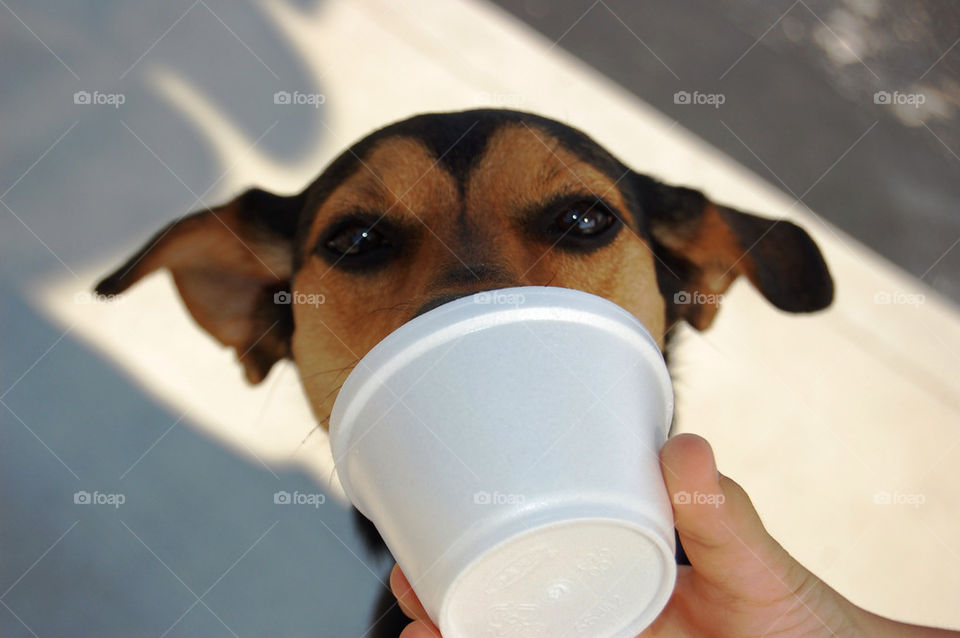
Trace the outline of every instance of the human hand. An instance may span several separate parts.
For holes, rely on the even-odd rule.
[[[797,562],[767,532],[743,488],[718,472],[712,450],[705,439],[688,433],[672,437],[659,453],[664,477],[673,505],[677,530],[691,566],[679,566],[674,593],[661,615],[639,638],[686,638],[764,636],[792,637],[899,636],[956,636],[960,633],[901,624],[875,615],[856,607]],[[404,613],[415,621],[406,627],[400,638],[435,638],[440,635],[399,568],[395,567],[390,576],[391,587]],[[682,492],[716,497],[678,505],[675,495]]]

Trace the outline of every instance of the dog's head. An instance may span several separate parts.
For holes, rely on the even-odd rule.
[[[315,181],[298,194],[283,197],[253,188],[220,207],[195,213],[168,225],[131,259],[98,285],[98,292],[116,295],[153,270],[168,268],[189,311],[205,330],[236,351],[250,382],[259,383],[278,359],[293,357],[316,415],[323,421],[346,374],[378,341],[414,316],[454,298],[484,290],[521,285],[547,285],[578,289],[610,299],[635,315],[659,341],[681,319],[702,330],[712,323],[721,294],[742,274],[775,306],[790,312],[814,311],[830,305],[833,283],[818,248],[803,230],[789,222],[764,219],[713,203],[697,190],[670,186],[632,171],[583,133],[552,120],[516,111],[477,110],[417,116],[376,131],[340,155]]]

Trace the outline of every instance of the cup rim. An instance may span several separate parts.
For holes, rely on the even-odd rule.
[[[360,360],[345,380],[334,403],[329,421],[329,439],[335,463],[335,473],[348,496],[357,505],[347,477],[336,470],[350,449],[355,416],[363,405],[395,371],[425,352],[467,334],[518,322],[534,320],[563,321],[582,324],[616,334],[649,362],[665,399],[663,420],[665,429],[669,428],[674,414],[674,397],[672,383],[659,347],[647,328],[631,313],[609,300],[580,290],[558,287],[526,286],[505,288],[459,298],[431,310],[403,324],[377,344]],[[517,295],[523,300],[515,305],[477,302],[478,295]]]
[[[524,525],[523,532],[506,534],[499,530],[500,539],[479,552],[467,551],[470,558],[456,570],[455,574],[449,581],[442,599],[439,603],[437,621],[442,629],[450,629],[450,608],[458,586],[466,577],[467,573],[483,562],[494,552],[508,544],[536,537],[544,531],[573,528],[584,525],[605,525],[633,532],[645,540],[655,552],[663,569],[656,591],[641,614],[620,629],[620,634],[632,636],[648,627],[664,608],[672,594],[677,573],[676,552],[673,534],[662,528],[649,513],[602,504],[596,504],[585,511],[581,504],[574,509],[567,507],[551,510],[549,517],[532,525]],[[466,539],[460,538],[457,542],[461,546]]]

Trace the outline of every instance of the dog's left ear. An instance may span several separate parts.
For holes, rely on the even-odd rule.
[[[289,356],[293,322],[290,304],[275,303],[275,294],[290,290],[294,236],[303,200],[302,195],[283,197],[252,188],[224,205],[192,214],[165,227],[123,265],[96,286],[97,293],[108,295],[119,294],[149,273],[162,268],[169,270],[188,310],[200,325],[220,342],[234,349],[251,384],[261,382],[276,361]]]
[[[767,219],[715,204],[698,191],[664,185],[643,176],[636,175],[657,261],[658,284],[667,304],[668,326],[682,318],[699,330],[707,329],[718,311],[720,297],[739,275],[744,275],[761,294],[776,307],[789,312],[810,312],[825,308],[832,302],[834,287],[828,268],[816,244],[804,230],[788,221]]]

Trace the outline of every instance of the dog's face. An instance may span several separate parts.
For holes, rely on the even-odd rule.
[[[718,298],[741,273],[775,306],[795,313],[825,308],[832,300],[833,284],[817,247],[805,232],[789,222],[764,219],[713,204],[697,191],[668,186],[630,170],[584,134],[554,121],[515,111],[484,110],[418,116],[378,130],[343,153],[303,193],[282,197],[254,188],[219,208],[202,211],[171,224],[97,288],[104,294],[118,293],[152,270],[168,267],[187,306],[200,325],[226,345],[234,347],[251,383],[260,382],[277,359],[293,357],[314,411],[324,425],[338,388],[357,361],[385,336],[416,315],[455,298],[485,290],[521,285],[547,285],[578,289],[607,298],[633,313],[662,344],[666,333],[681,319],[704,330],[718,310]]]

